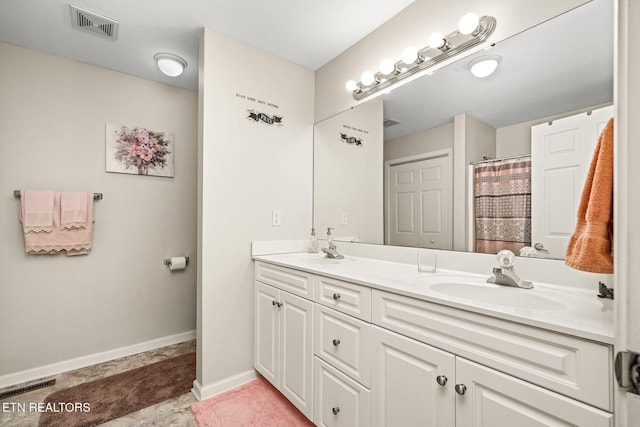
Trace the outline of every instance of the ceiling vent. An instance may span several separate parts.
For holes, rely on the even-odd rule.
[[[391,118],[387,118],[383,120],[383,126],[385,127],[389,127],[395,125],[402,123],[401,122],[395,119]]]
[[[118,31],[119,22],[115,20],[78,7],[74,5],[70,5],[72,27],[95,34],[112,40],[116,40]]]

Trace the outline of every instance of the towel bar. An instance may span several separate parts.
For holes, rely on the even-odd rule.
[[[103,194],[101,193],[94,193],[93,195],[93,199],[96,200],[102,200],[103,198]],[[14,197],[19,198],[21,197],[21,191],[19,190],[14,190]]]

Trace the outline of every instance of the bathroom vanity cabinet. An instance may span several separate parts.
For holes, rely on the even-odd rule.
[[[266,264],[258,264],[256,268],[255,299],[255,368],[306,416],[311,419],[313,415],[313,391],[312,387],[313,351],[313,311],[314,305],[307,291],[312,289],[312,276],[295,270],[286,270]]]
[[[548,425],[613,426],[611,349],[609,345],[452,307],[373,287],[269,263],[256,261],[256,369],[277,387],[318,426],[481,426]]]

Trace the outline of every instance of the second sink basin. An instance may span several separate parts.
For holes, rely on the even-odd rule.
[[[485,304],[522,308],[537,310],[562,310],[566,308],[564,304],[560,302],[535,293],[531,290],[487,284],[449,283],[437,283],[429,286],[429,289],[435,292],[455,298],[478,302]]]

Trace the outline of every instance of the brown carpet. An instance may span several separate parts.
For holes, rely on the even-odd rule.
[[[88,383],[81,384],[55,392],[48,396],[44,403],[44,409],[40,417],[39,426],[89,427],[94,426],[189,392],[195,377],[195,353],[189,353]]]

